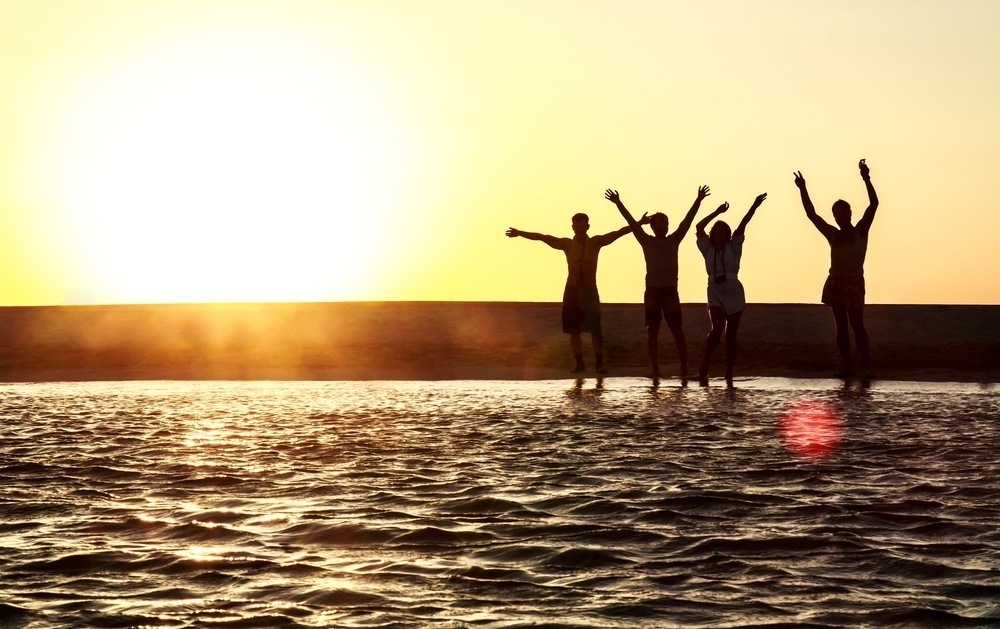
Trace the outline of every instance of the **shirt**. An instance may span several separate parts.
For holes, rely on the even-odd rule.
[[[710,279],[722,275],[730,275],[735,276],[739,271],[742,249],[745,239],[745,234],[739,234],[726,243],[721,252],[716,250],[712,245],[709,237],[698,237],[696,243],[699,249],[705,258],[706,269]]]

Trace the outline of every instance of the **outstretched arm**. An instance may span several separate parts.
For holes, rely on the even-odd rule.
[[[636,221],[620,199],[619,193],[616,190],[608,189],[605,192],[605,198],[615,204],[622,215],[625,219],[630,229],[637,240],[641,243],[643,238],[646,234],[642,230],[641,225],[648,223],[648,218],[644,212],[640,221]]]
[[[631,227],[626,225],[619,229],[609,233],[598,236],[594,238],[598,243],[602,247],[610,244],[631,231]]]
[[[794,182],[800,191],[802,202],[806,215],[819,231],[827,238],[831,238],[836,229],[824,221],[816,212],[807,190],[805,181],[800,171],[794,173],[795,177]]]
[[[531,240],[541,241],[553,248],[559,250],[565,250],[563,239],[548,235],[522,231],[511,227],[506,231],[506,235],[511,238],[518,237],[522,237]]]
[[[748,224],[753,217],[757,209],[767,197],[767,193],[762,193],[756,197],[749,210],[742,220],[733,234],[734,237],[743,235]]]
[[[690,227],[703,199],[710,195],[710,188],[706,184],[698,188],[698,194],[695,201],[676,229],[675,234],[678,239],[683,239]]]
[[[859,230],[865,233],[869,230],[875,215],[879,202],[874,188],[871,182],[869,168],[862,158],[859,163],[859,168],[867,190],[869,200],[869,204],[857,226]]]
[[[696,228],[696,235],[700,238],[708,238],[705,229],[706,225],[711,221],[728,210],[729,206],[728,202],[726,202],[721,205],[713,212],[697,223]]]

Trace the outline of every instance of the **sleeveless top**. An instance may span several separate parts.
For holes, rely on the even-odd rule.
[[[830,277],[863,277],[863,269],[868,243],[868,236],[853,228],[849,233],[839,229],[837,234],[829,239],[831,247],[831,258]]]

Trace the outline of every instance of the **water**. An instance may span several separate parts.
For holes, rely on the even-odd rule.
[[[1000,399],[997,385],[876,382],[871,388],[819,380],[747,379],[734,392],[616,377],[599,382],[100,383],[0,385],[0,626],[354,627],[669,626],[1000,626]],[[811,459],[782,436],[789,409],[807,400],[829,408],[839,430],[814,437],[830,447]]]

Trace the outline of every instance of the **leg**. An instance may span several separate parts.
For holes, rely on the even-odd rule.
[[[661,317],[662,289],[654,287],[646,287],[643,298],[644,308],[644,320],[647,332],[647,349],[651,365],[651,370],[648,377],[654,380],[660,379],[659,364],[659,333]]]
[[[681,377],[682,381],[686,381],[688,376],[687,363],[687,355],[686,338],[683,330],[681,312],[679,304],[676,309],[671,309],[666,312],[666,320],[675,342],[681,367]]]
[[[734,366],[737,352],[737,335],[743,311],[742,310],[726,318],[726,380],[729,386],[732,386]]]
[[[863,306],[848,308],[847,312],[850,324],[854,332],[856,345],[860,355],[863,369],[866,377],[870,377],[871,373],[869,347],[869,338],[864,323]]]
[[[725,315],[722,309],[718,307],[710,307],[709,311],[712,327],[706,339],[706,347],[699,374],[699,378],[701,386],[707,386],[708,382],[708,369],[711,356],[719,343],[725,327]]]
[[[682,327],[679,327],[670,331],[674,334],[673,335],[680,362],[680,376],[683,381],[687,381],[688,377],[688,367],[686,337]]]
[[[569,334],[571,350],[575,360],[575,364],[571,371],[573,373],[580,373],[586,369],[583,361],[581,335],[581,326],[583,314],[579,304],[579,292],[578,287],[567,284],[564,291],[561,316],[563,332]]]
[[[647,346],[651,367],[650,378],[655,380],[660,378],[658,355],[658,345],[659,323],[651,325],[647,325]]]
[[[606,371],[604,367],[604,351],[603,336],[601,332],[591,334],[592,347],[595,355],[596,371],[599,373],[605,373]]]
[[[835,375],[842,376],[849,376],[851,372],[850,341],[848,326],[848,317],[847,308],[842,306],[833,306],[832,309],[835,321],[837,347],[841,356],[842,364],[842,370]]]
[[[570,372],[577,373],[584,371],[585,367],[583,360],[582,349],[581,334],[577,332],[570,334],[570,343],[572,352],[575,359],[575,365]]]

